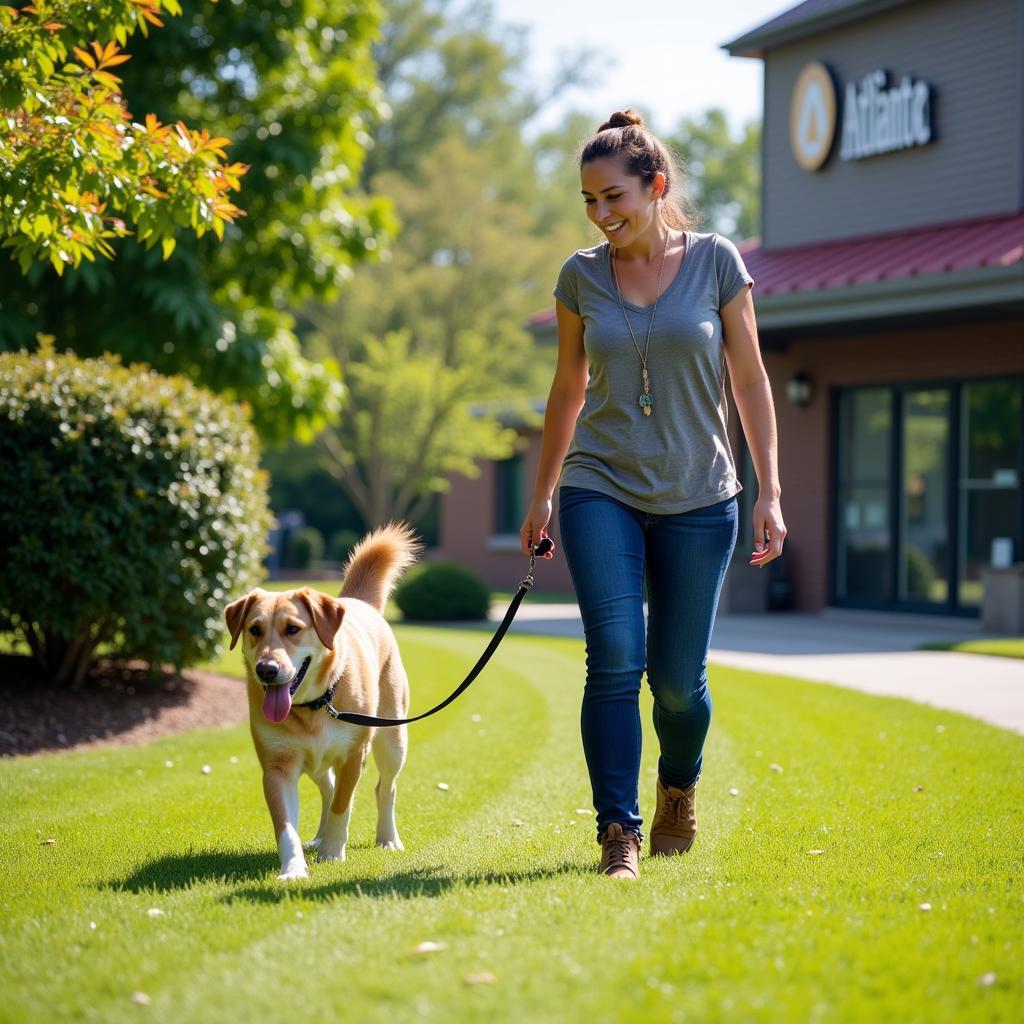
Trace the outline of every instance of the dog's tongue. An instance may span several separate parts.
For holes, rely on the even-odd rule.
[[[273,723],[279,723],[287,717],[291,706],[291,699],[288,686],[284,685],[274,685],[267,688],[263,705],[263,712],[266,718]]]

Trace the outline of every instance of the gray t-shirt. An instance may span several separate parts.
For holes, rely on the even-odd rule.
[[[683,264],[658,301],[647,362],[653,407],[646,418],[638,401],[642,391],[641,362],[625,324],[612,275],[608,242],[574,253],[562,267],[553,295],[584,320],[584,343],[589,365],[589,378],[584,402],[563,467],[560,484],[595,490],[612,496],[635,509],[657,514],[681,513],[723,501],[741,490],[727,434],[726,368],[720,310],[745,286],[753,283],[734,244],[716,234],[687,232]],[[642,307],[622,299],[638,345],[643,352],[653,306]]]

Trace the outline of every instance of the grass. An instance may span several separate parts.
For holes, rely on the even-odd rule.
[[[957,643],[946,643],[934,642],[925,644],[919,649],[963,652],[1013,658],[1024,658],[1024,637],[1007,637],[1005,638],[964,641]]]
[[[254,754],[245,728],[202,731],[147,746],[0,761],[0,794],[5,812],[0,847],[0,984],[3,1022],[50,1020],[234,1022],[238,1020],[481,1021],[784,1021],[1017,1022],[1024,1014],[1024,895],[1020,837],[1024,828],[1024,738],[954,714],[810,683],[713,667],[715,716],[699,791],[700,837],[685,858],[644,862],[641,881],[621,884],[597,877],[589,794],[578,736],[578,699],[584,667],[580,641],[510,636],[475,686],[447,712],[411,727],[411,758],[399,785],[399,822],[407,852],[389,855],[373,847],[372,769],[359,787],[347,863],[312,865],[308,882],[282,887]],[[481,650],[480,634],[398,627],[418,709],[429,706],[459,680]],[[641,808],[649,815],[654,785],[655,746],[647,730]],[[303,835],[316,828],[314,789],[303,780]],[[431,956],[411,953],[424,940],[446,945]],[[470,985],[466,977],[491,971],[494,983]]]

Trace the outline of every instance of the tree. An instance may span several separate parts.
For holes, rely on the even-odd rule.
[[[175,250],[166,263],[132,239],[116,240],[118,259],[68,270],[59,282],[44,267],[31,267],[25,280],[0,279],[0,346],[30,346],[37,331],[46,332],[85,356],[109,350],[168,372],[180,371],[230,398],[248,400],[262,437],[277,442],[294,435],[312,437],[340,408],[342,392],[337,365],[312,363],[301,354],[291,310],[306,299],[333,297],[358,263],[383,249],[395,225],[386,199],[359,194],[360,167],[381,102],[370,51],[380,12],[375,0],[355,0],[341,7],[324,0],[234,0],[230,3],[203,3],[133,45],[133,60],[119,67],[130,102],[168,124],[183,120],[207,125],[233,139],[232,156],[253,168],[244,178],[239,203],[249,215],[226,228],[222,245],[179,232]]]
[[[335,359],[346,371],[350,411],[319,437],[325,464],[371,527],[399,515],[416,519],[447,486],[450,473],[477,474],[477,461],[512,455],[516,435],[507,425],[509,415],[527,423],[535,416],[527,399],[548,390],[554,354],[537,355],[523,326],[529,315],[550,302],[550,286],[566,253],[582,241],[583,217],[570,227],[564,217],[549,217],[552,205],[521,126],[540,104],[519,78],[523,55],[511,42],[490,37],[490,4],[475,3],[460,11],[458,25],[446,20],[449,4],[392,0],[379,54],[382,81],[393,111],[367,166],[380,168],[368,183],[373,192],[393,196],[402,229],[386,260],[359,268],[352,286],[331,306],[310,305],[303,311],[315,328],[309,340],[310,353]]]
[[[515,432],[502,426],[498,418],[475,411],[470,400],[484,390],[477,375],[495,363],[482,336],[463,334],[459,339],[461,365],[448,364],[439,352],[416,350],[409,331],[364,337],[356,360],[347,366],[353,402],[351,411],[343,420],[344,426],[326,430],[319,438],[330,470],[347,493],[369,529],[394,519],[418,520],[426,512],[435,494],[446,490],[449,473],[477,474],[475,459],[508,457],[514,449]]]
[[[737,136],[732,132],[725,111],[712,107],[699,118],[685,118],[676,133],[667,139],[682,156],[690,193],[712,228],[740,240],[757,235],[760,229],[760,160],[761,126],[756,121],[745,124]]]
[[[225,164],[228,139],[189,129],[182,121],[166,126],[151,114],[133,123],[120,89],[121,79],[111,71],[131,59],[121,49],[138,28],[145,36],[149,24],[162,25],[160,13],[181,14],[179,0],[109,0],[93,5],[39,1],[20,9],[0,5],[0,115],[8,128],[0,137],[0,235],[26,273],[34,260],[47,261],[58,274],[96,256],[113,257],[114,251],[108,239],[126,236],[132,224],[139,240],[148,248],[160,242],[165,258],[173,249],[178,228],[193,229],[199,238],[209,229],[222,238],[224,227],[242,212],[227,198],[248,168],[241,163]]]

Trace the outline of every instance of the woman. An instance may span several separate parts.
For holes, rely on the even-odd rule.
[[[563,266],[555,289],[559,359],[547,405],[535,493],[520,532],[524,553],[547,536],[554,488],[559,481],[559,527],[586,632],[587,676],[581,715],[582,736],[596,810],[602,874],[636,879],[642,835],[638,799],[641,734],[638,699],[644,669],[654,697],[654,723],[660,746],[655,814],[649,830],[652,856],[687,852],[696,836],[695,793],[711,711],[705,664],[718,597],[736,539],[738,481],[726,431],[725,368],[761,488],[753,510],[754,548],[749,564],[762,567],[780,555],[786,532],[781,513],[774,406],[759,351],[749,277],[734,245],[718,235],[695,233],[682,209],[680,174],[668,150],[630,109],[613,115],[580,151],[580,176],[588,216],[607,241],[573,254]],[[646,636],[643,611],[645,592],[649,606]]]

